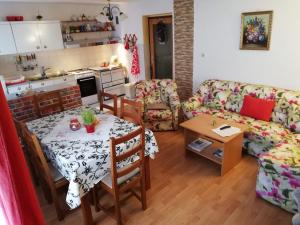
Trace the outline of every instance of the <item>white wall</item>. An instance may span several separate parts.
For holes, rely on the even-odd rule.
[[[138,0],[140,1],[130,2],[125,4],[121,4],[122,11],[128,15],[128,19],[127,19],[121,23],[121,38],[127,33],[133,33],[137,35],[138,41],[139,57],[141,70],[140,79],[141,80],[145,79],[145,72],[144,51],[143,28],[143,16],[156,15],[154,14],[173,13],[173,0]],[[121,45],[119,51],[122,56],[122,60],[127,66],[130,75],[131,62],[132,56],[126,51],[124,49]],[[131,75],[129,80],[134,81],[133,77]]]
[[[288,0],[284,1],[274,0],[203,0],[195,0],[195,11],[194,76],[194,90],[205,79],[214,78],[264,84],[291,89],[300,90],[300,21],[299,17],[300,5],[300,0]],[[261,11],[263,10],[273,10],[273,29],[271,39],[270,51],[239,50],[241,12]]]

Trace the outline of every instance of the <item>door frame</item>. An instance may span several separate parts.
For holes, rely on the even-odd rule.
[[[173,52],[172,61],[172,78],[175,79],[175,75],[174,56],[174,17],[172,13],[165,13],[163,14],[158,14],[143,16],[143,29],[144,49],[144,53],[145,79],[148,80],[152,79],[150,71],[151,66],[150,51],[149,29],[149,25],[148,22],[149,18],[162,17],[172,16],[172,30],[173,34],[172,42],[173,40],[172,47],[173,45],[172,54]]]

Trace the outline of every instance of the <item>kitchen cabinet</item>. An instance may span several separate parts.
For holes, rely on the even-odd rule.
[[[17,51],[11,27],[9,22],[0,22],[0,55],[13,54],[15,54]]]
[[[20,93],[26,91],[30,89],[29,84],[30,83],[26,83],[22,84],[18,84],[9,86],[7,86],[7,93],[9,94],[13,94]]]
[[[63,48],[63,43],[60,25],[59,21],[24,21],[20,22],[11,22],[11,25],[16,45],[18,53],[33,52],[44,50],[61,49]]]
[[[59,22],[54,22],[50,21],[52,22],[40,22],[38,23],[38,27],[41,45],[41,49],[45,50],[50,49],[52,50],[57,49],[64,49],[62,35],[61,31],[61,27]]]
[[[30,82],[30,89],[37,89],[53,85],[53,80],[49,79],[44,79],[46,80],[38,81]]]

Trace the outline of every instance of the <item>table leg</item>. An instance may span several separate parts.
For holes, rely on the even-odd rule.
[[[89,197],[90,192],[81,197],[81,207],[83,218],[84,225],[93,225],[94,223],[93,221],[91,207]]]
[[[146,186],[146,190],[149,190],[151,188],[150,173],[150,158],[151,157],[147,156],[145,158],[145,177],[146,181],[145,182]]]

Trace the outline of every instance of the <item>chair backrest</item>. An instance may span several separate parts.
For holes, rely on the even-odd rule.
[[[30,132],[26,126],[24,126],[22,130],[22,135],[24,139],[27,148],[31,156],[32,163],[34,164],[36,169],[38,169],[38,171],[37,171],[41,176],[48,184],[50,188],[53,187],[53,180],[47,161],[42,150],[39,142],[36,136]]]
[[[154,79],[152,80],[146,80],[140,81],[135,85],[136,89],[136,98],[139,99],[143,99],[146,104],[148,103],[152,103],[163,102],[167,103],[171,100],[169,96],[177,96],[177,86],[175,81],[170,79]]]
[[[64,106],[63,108],[62,100],[61,96],[60,91],[52,91],[48,92],[40,93],[34,95],[34,99],[37,111],[38,116],[41,117],[41,116],[45,116],[58,112],[64,111]]]
[[[14,117],[13,118],[13,119],[15,126],[18,136],[22,143],[23,139],[23,134],[22,132],[23,128],[25,125],[22,121],[18,120]]]
[[[117,179],[125,176],[129,174],[135,170],[135,169],[139,168],[139,173],[134,177],[137,179],[128,182],[121,188],[126,189],[131,187],[132,183],[133,183],[140,179],[144,179],[144,166],[145,158],[144,154],[145,148],[145,130],[144,126],[140,126],[138,129],[122,137],[118,138],[111,138],[110,157],[111,155],[111,171],[112,187],[117,187],[118,185]],[[139,140],[138,144],[134,146],[129,150],[117,155],[117,146],[125,143],[135,138]],[[118,168],[118,163],[134,156],[138,156],[136,160],[128,165],[122,168]]]
[[[102,112],[104,108],[108,109],[112,111],[114,116],[117,116],[117,96],[112,94],[107,93],[100,91],[99,94],[100,109]],[[104,103],[105,97],[106,97],[113,100],[113,106],[109,105]]]
[[[125,99],[122,96],[121,101],[121,118],[123,119],[127,119],[131,122],[133,122],[139,125],[141,125],[143,124],[142,119],[142,104],[141,102]]]

